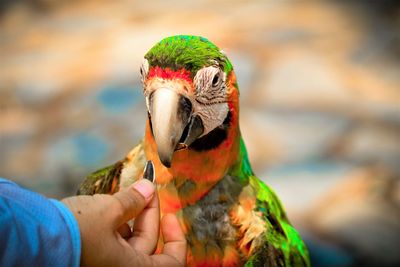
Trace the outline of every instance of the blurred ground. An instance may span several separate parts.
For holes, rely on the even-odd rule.
[[[150,47],[164,37],[177,34],[203,35],[224,49],[233,62],[238,77],[241,93],[241,126],[255,172],[276,191],[284,204],[292,221],[300,230],[309,245],[314,266],[400,266],[400,222],[400,11],[398,1],[313,2],[297,1],[157,1],[36,1],[1,1],[0,9],[0,176],[9,178],[48,196],[58,198],[75,193],[78,183],[89,172],[119,159],[140,140],[144,130],[145,110],[140,87],[138,70],[143,56]]]

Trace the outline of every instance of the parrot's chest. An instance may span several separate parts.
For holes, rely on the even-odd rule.
[[[189,247],[188,256],[188,261],[189,265],[198,265],[207,264],[208,266],[219,265],[224,261],[240,261],[239,253],[236,249],[238,241],[238,228],[231,223],[230,213],[233,206],[237,201],[241,188],[240,184],[237,183],[233,177],[226,176],[218,183],[202,198],[194,204],[186,206],[182,211],[183,220],[187,230],[186,235]],[[194,264],[190,264],[191,260]]]

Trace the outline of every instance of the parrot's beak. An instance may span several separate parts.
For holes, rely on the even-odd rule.
[[[174,151],[187,148],[203,133],[204,128],[201,120],[199,116],[194,115],[191,101],[186,97],[169,88],[157,88],[151,95],[149,101],[149,106],[150,118],[154,137],[157,147],[159,158],[163,165],[170,168]]]

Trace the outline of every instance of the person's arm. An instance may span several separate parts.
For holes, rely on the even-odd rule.
[[[140,179],[129,187],[112,195],[98,194],[91,196],[77,196],[66,198],[61,201],[50,200],[38,194],[22,188],[11,182],[0,178],[0,260],[1,266],[129,266],[184,266],[186,261],[186,239],[176,216],[172,214],[167,214],[160,220],[160,213],[158,197],[153,183],[145,179]],[[154,254],[159,237],[160,231],[164,245],[161,254]],[[132,228],[126,223],[134,217],[135,221]]]
[[[14,183],[0,178],[0,263],[4,266],[79,266],[80,262],[81,245],[79,228],[76,220],[73,215],[65,205],[59,201],[48,199],[41,195],[20,187]]]

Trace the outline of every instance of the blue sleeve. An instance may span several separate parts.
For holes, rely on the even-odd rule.
[[[14,183],[0,178],[0,266],[79,266],[80,260],[81,243],[79,230],[77,222],[70,211],[60,201],[48,199],[38,194],[22,188]]]

